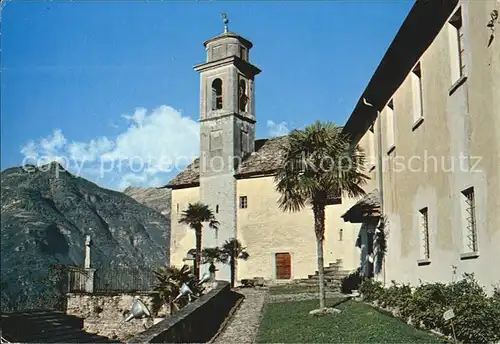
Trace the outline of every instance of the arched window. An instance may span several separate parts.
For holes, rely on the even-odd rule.
[[[239,83],[239,110],[242,112],[246,112],[246,109],[248,101],[248,97],[246,93],[246,84],[245,80],[241,79]]]
[[[343,241],[343,229],[340,229],[339,232],[339,241]]]
[[[223,102],[222,93],[222,80],[218,78],[212,82],[212,110],[222,109]]]

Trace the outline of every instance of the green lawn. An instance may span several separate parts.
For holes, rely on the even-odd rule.
[[[311,316],[308,312],[319,307],[317,299],[305,301],[280,303],[270,303],[266,305],[257,338],[257,343],[388,343],[447,343],[447,342],[429,333],[418,330],[391,316],[380,313],[368,305],[354,301],[348,301],[340,304],[336,308],[340,309],[343,313],[320,317]],[[339,300],[328,300],[327,305],[332,305]]]

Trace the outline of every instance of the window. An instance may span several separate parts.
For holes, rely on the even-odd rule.
[[[421,257],[425,260],[429,260],[430,258],[430,248],[429,231],[428,212],[428,208],[426,207],[420,210],[419,211],[419,215],[420,217],[419,222],[421,234],[421,253],[422,251]]]
[[[177,203],[176,208],[176,212],[179,213],[179,209],[180,207],[179,203]]]
[[[343,229],[339,229],[339,241],[343,241]]]
[[[387,120],[386,126],[387,136],[386,134],[387,140],[387,154],[389,154],[394,150],[395,146],[395,136],[394,129],[395,131],[394,118],[394,107],[393,100],[390,100],[386,108],[386,122]]]
[[[239,83],[239,111],[242,112],[246,112],[247,110],[248,97],[247,94],[247,88],[246,83],[244,79],[241,79]]]
[[[373,171],[376,165],[376,148],[375,141],[374,124],[372,124],[369,129],[369,131],[365,134],[368,136],[367,141],[367,147],[368,145],[367,154],[367,168],[369,172]]]
[[[245,61],[247,61],[247,51],[244,47],[240,46],[240,58]]]
[[[239,208],[242,209],[247,208],[248,204],[247,203],[247,196],[240,196],[239,201]]]
[[[422,121],[423,117],[423,94],[422,81],[421,66],[419,62],[413,70],[411,74],[411,82],[413,106],[413,131],[419,126]]]
[[[468,252],[478,252],[477,235],[476,219],[475,208],[475,199],[474,188],[472,187],[463,191],[462,190],[465,220],[464,226],[465,224],[465,242],[466,248]]]
[[[222,90],[222,80],[218,78],[212,82],[212,110],[215,110],[222,109],[223,105]]]
[[[223,143],[222,130],[218,129],[219,130],[214,130],[210,132],[210,136],[209,147],[210,151],[218,151],[223,149]]]
[[[219,213],[219,205],[216,205],[216,213]]]
[[[246,131],[242,130],[240,132],[240,151],[242,156],[249,151],[248,145],[248,134]]]
[[[455,82],[465,75],[465,71],[466,63],[465,65],[464,40],[464,34],[462,17],[462,13],[460,7],[451,18],[448,24],[449,35],[450,43],[451,65],[452,75],[452,81]]]

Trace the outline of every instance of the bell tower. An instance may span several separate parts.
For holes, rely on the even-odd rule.
[[[236,212],[237,208],[235,172],[239,164],[244,157],[254,151],[255,133],[255,96],[254,87],[255,77],[261,71],[249,62],[250,50],[253,46],[250,41],[228,30],[228,18],[223,14],[225,32],[204,42],[206,50],[206,62],[195,66],[195,70],[200,73],[200,200],[211,208],[220,224],[217,233],[209,228],[203,228],[202,247],[210,247],[221,246],[228,239],[236,237]],[[230,280],[230,273],[228,265],[219,265],[216,277],[220,280]],[[204,272],[209,267],[201,267],[200,271]]]

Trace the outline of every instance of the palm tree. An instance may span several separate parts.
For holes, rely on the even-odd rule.
[[[314,229],[316,237],[320,300],[320,309],[325,309],[325,294],[323,249],[325,226],[325,208],[330,199],[346,194],[350,197],[357,197],[365,194],[361,186],[368,178],[363,172],[365,156],[361,148],[357,145],[351,145],[348,137],[342,133],[342,128],[330,122],[322,123],[318,121],[302,130],[293,130],[283,145],[284,155],[284,160],[275,177],[276,189],[281,195],[278,202],[279,207],[284,211],[296,212],[301,210],[307,206],[311,206],[314,216]]]
[[[193,276],[188,265],[184,265],[181,269],[174,266],[167,266],[159,267],[157,270],[153,271],[157,282],[154,288],[152,301],[154,314],[158,312],[164,304],[169,304],[171,315],[173,312],[174,306],[178,309],[183,307],[188,303],[183,299],[179,299],[175,305],[173,301],[179,293],[182,284],[186,283],[195,294],[199,294],[200,291],[196,283],[193,283]]]
[[[201,259],[202,231],[203,227],[203,223],[208,223],[209,228],[216,230],[218,230],[219,223],[216,219],[212,211],[209,206],[200,202],[190,203],[187,209],[182,211],[181,217],[178,223],[186,224],[191,228],[195,230],[196,240],[196,252],[194,264],[194,273],[197,279],[200,278],[199,274],[199,270]]]
[[[233,238],[226,241],[223,245],[221,251],[222,255],[221,257],[222,261],[229,262],[230,266],[231,280],[231,287],[234,287],[235,281],[235,277],[236,259],[246,260],[251,256],[246,252],[246,248],[242,246],[240,242],[235,238]]]
[[[202,252],[202,263],[205,264],[210,264],[209,272],[215,276],[216,266],[215,268],[215,263],[219,262],[220,263],[226,264],[227,262],[227,258],[223,253],[219,247],[215,247],[211,248],[204,248]]]

